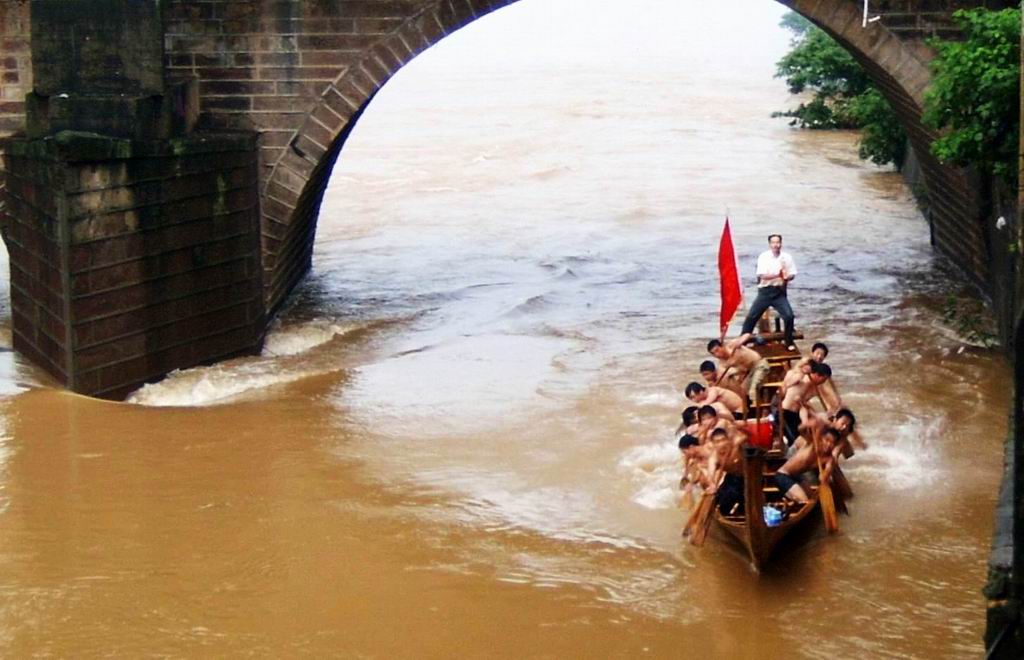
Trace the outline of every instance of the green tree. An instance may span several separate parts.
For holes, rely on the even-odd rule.
[[[777,64],[777,77],[784,77],[792,94],[811,92],[811,99],[793,110],[773,114],[792,118],[791,125],[814,129],[855,128],[863,130],[859,150],[860,157],[880,165],[892,163],[901,168],[905,150],[906,136],[889,104],[871,81],[864,68],[836,41],[795,12],[788,12],[779,24],[794,33],[790,50]]]
[[[932,153],[943,162],[976,167],[983,173],[997,175],[1013,186],[1016,179],[1019,141],[1020,46],[1021,14],[1019,8],[996,11],[976,9],[955,11],[953,18],[963,32],[964,40],[955,42],[934,40],[930,43],[938,54],[932,63],[933,81],[925,96],[924,123],[943,133],[932,145]]]
[[[907,136],[888,102],[876,88],[871,87],[863,93],[853,98],[849,105],[849,113],[861,128],[861,137],[858,149],[859,157],[879,165],[894,164],[898,169],[902,168],[906,152]]]
[[[780,26],[794,33],[797,37],[801,36],[814,27],[813,23],[798,13],[791,11],[785,14],[780,21]]]
[[[866,90],[870,82],[862,67],[836,42],[819,28],[812,26],[795,33],[791,49],[777,64],[777,77],[784,77],[791,93],[798,94],[812,92],[812,101],[802,104],[795,110],[781,114],[795,118],[793,124],[809,128],[853,128],[857,127],[847,108],[850,99]]]

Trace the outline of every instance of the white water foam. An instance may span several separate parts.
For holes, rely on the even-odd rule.
[[[266,338],[262,352],[262,356],[289,356],[304,352],[354,330],[356,326],[340,324],[326,319],[315,319],[310,321],[285,327],[278,321],[273,324]]]
[[[661,390],[656,392],[635,393],[630,395],[630,400],[637,405],[642,406],[653,406],[661,408],[676,409],[683,400],[683,393],[674,391]]]
[[[419,482],[445,491],[460,493],[459,503],[454,511],[455,515],[469,524],[493,532],[533,532],[550,539],[607,546],[622,549],[639,549],[648,547],[638,539],[600,524],[602,505],[594,495],[583,488],[555,486],[538,486],[514,474],[469,470],[464,467],[417,472],[416,478]]]
[[[492,523],[487,526],[493,531],[515,529],[531,530],[550,538],[565,541],[601,544],[621,549],[639,549],[646,546],[639,541],[595,526],[595,520],[599,519],[597,502],[591,494],[578,490],[555,487],[549,487],[511,491],[489,486],[485,495],[470,500],[464,504],[464,512],[487,519],[503,521],[496,525]]]
[[[945,419],[912,419],[890,428],[890,436],[871,443],[868,449],[859,451],[844,468],[859,480],[883,481],[886,490],[911,491],[936,482],[943,477],[942,459],[934,453],[937,435],[945,425]],[[681,457],[677,446],[670,441],[633,447],[622,453],[617,464],[619,471],[628,477],[632,486],[631,501],[650,510],[669,509],[678,506],[680,495],[678,486],[682,471]]]
[[[125,402],[140,405],[162,407],[184,407],[212,405],[226,402],[245,393],[299,380],[314,373],[296,369],[281,369],[275,360],[245,362],[231,361],[208,367],[202,367],[171,372],[166,378],[156,383],[148,384],[129,395]]]
[[[275,323],[267,337],[260,357],[233,360],[206,367],[175,371],[159,382],[146,385],[129,395],[125,402],[149,406],[188,407],[222,404],[245,394],[292,382],[327,371],[333,367],[325,367],[323,361],[307,360],[301,356],[357,328],[323,319],[309,321],[284,327],[279,321]]]
[[[632,501],[648,509],[667,509],[676,507],[680,498],[678,486],[682,471],[681,455],[676,445],[670,442],[633,447],[622,454],[618,462],[618,469],[629,476],[633,487]]]
[[[869,449],[859,451],[850,462],[849,474],[856,474],[857,479],[876,479],[884,483],[886,490],[908,491],[919,489],[924,485],[933,484],[943,477],[943,460],[935,451],[938,436],[942,429],[947,427],[947,420],[943,417],[924,419],[912,418],[900,424],[889,427],[889,436],[870,443]]]

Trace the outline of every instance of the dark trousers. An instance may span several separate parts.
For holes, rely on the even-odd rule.
[[[799,434],[799,428],[801,420],[799,413],[783,409],[782,413],[783,429],[783,433],[787,446],[792,446]]]
[[[785,287],[777,286],[767,286],[758,289],[758,294],[743,324],[742,333],[748,333],[752,332],[760,316],[770,307],[775,309],[782,318],[784,323],[785,341],[787,345],[792,345],[794,341],[794,314],[788,300]]]

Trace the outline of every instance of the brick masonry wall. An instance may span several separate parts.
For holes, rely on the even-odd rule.
[[[308,268],[320,200],[341,142],[373,95],[399,68],[446,34],[505,4],[508,0],[217,0],[204,2],[170,0],[165,15],[166,68],[171,77],[194,76],[199,79],[201,123],[214,128],[243,128],[258,131],[265,293],[269,309],[276,308]]]
[[[24,98],[26,93],[31,90],[32,80],[31,66],[29,4],[28,0],[6,0],[0,4],[0,137],[19,131],[24,129]]]
[[[29,0],[4,0],[0,5],[0,138],[25,130],[24,98],[26,93],[31,90],[32,78],[30,44],[29,40],[30,30]],[[2,150],[0,150],[0,225],[4,224],[4,218],[6,206],[4,192],[6,186],[2,160]]]
[[[881,16],[881,22],[890,30],[902,37],[920,39],[937,36],[944,38],[956,38],[959,33],[950,16],[955,10],[982,7],[993,9],[1000,9],[1017,6],[1018,3],[1005,0],[871,0],[869,5],[870,15]]]
[[[165,60],[170,77],[198,77],[202,123],[210,127],[254,129],[258,134],[264,291],[268,309],[276,309],[308,268],[322,192],[344,138],[378,89],[404,64],[451,32],[504,5],[510,0],[169,0],[165,10]],[[990,0],[873,0],[870,12],[883,18],[864,31],[861,27],[861,0],[784,0],[850,45],[873,72],[907,124],[931,189],[935,245],[983,282],[989,281],[985,242],[976,221],[977,203],[965,175],[942,166],[926,155],[930,133],[919,124],[920,106],[928,79],[926,37],[950,34],[950,13],[957,8],[983,6],[996,8],[1014,3]]]
[[[61,174],[48,163],[18,157],[8,153],[3,158],[3,167],[7,171],[8,187],[6,197],[8,216],[3,225],[3,233],[10,259],[10,291],[15,348],[64,384],[69,381],[69,355],[67,349],[67,299],[62,271],[62,256],[57,198],[51,191],[61,186]]]
[[[202,364],[258,349],[264,326],[259,259],[255,148],[252,136],[197,136],[152,146],[120,140],[71,138],[71,143],[11,141],[6,159],[12,173],[8,196],[15,212],[5,234],[13,262],[11,285],[15,311],[14,324],[15,346],[75,391],[110,398],[122,397],[129,390],[175,369]]]

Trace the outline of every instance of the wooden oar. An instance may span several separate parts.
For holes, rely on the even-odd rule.
[[[835,487],[832,492],[837,512],[845,515],[849,515],[849,511],[846,502],[846,498],[842,489],[839,485],[834,470],[831,478]],[[838,466],[834,466],[835,470]]]
[[[826,529],[830,533],[838,532],[838,516],[832,489],[827,479],[824,478],[824,470],[819,450],[819,434],[816,432],[811,435],[819,472],[819,486],[818,490],[819,502],[822,512]]]
[[[708,533],[712,516],[711,514],[716,504],[717,499],[717,495],[705,494],[702,498],[700,508],[698,511],[699,515],[692,530],[689,538],[692,545],[700,547],[704,544]]]
[[[690,543],[698,547],[703,545],[709,530],[713,510],[717,502],[717,489],[721,484],[724,478],[724,471],[715,479],[716,487],[716,493],[712,494],[708,492],[704,492],[699,505],[695,513],[692,525],[689,530],[689,535]]]
[[[845,500],[852,499],[854,494],[850,485],[838,463],[833,467],[832,476],[832,482],[835,487],[835,493]]]
[[[715,499],[714,495],[705,491],[701,495],[694,504],[692,511],[683,529],[682,536],[686,537],[690,536],[693,532],[703,520],[706,515],[706,502]]]
[[[682,532],[682,536],[686,537],[690,535],[694,525],[695,524],[704,501],[704,498],[708,496],[708,493],[703,493],[693,504],[690,516],[688,518]]]

